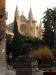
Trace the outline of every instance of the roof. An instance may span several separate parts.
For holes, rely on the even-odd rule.
[[[22,22],[28,21],[27,20],[24,15],[22,15],[21,14],[20,19]]]
[[[13,32],[13,30],[14,22],[13,22],[9,24],[8,24],[6,28],[8,28],[6,29],[12,32]]]

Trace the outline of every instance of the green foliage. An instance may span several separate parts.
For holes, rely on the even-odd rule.
[[[7,41],[7,52],[9,50],[10,52],[8,53],[8,56],[12,52],[12,60],[13,60],[13,62],[15,62],[15,60],[19,55],[24,55],[31,52],[31,49],[34,49],[39,47],[42,46],[43,43],[43,41],[39,39],[36,38],[33,38],[31,36],[25,36],[25,35],[22,35],[18,32],[18,26],[17,26],[16,16],[14,21],[14,29],[13,28],[14,36],[12,41],[10,41],[10,38],[9,41]],[[12,43],[8,44],[9,43],[9,41]]]
[[[31,56],[32,54],[32,58],[36,58],[34,59],[38,58],[36,59],[41,58],[48,58],[53,59],[54,57],[52,50],[48,47],[46,46],[45,46],[38,48],[38,50],[35,49],[34,52],[33,50]]]
[[[18,28],[16,18],[16,16],[14,20],[14,24],[13,31],[14,35],[17,35],[18,33]]]
[[[55,34],[54,36],[55,28],[55,22],[56,12],[56,8],[52,8],[54,9],[47,9],[47,12],[46,10],[45,14],[43,18],[44,28],[44,33],[43,37],[44,35],[43,39],[45,43],[46,44],[51,48],[55,47],[54,46],[54,38]]]

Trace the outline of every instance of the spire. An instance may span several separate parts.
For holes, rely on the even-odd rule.
[[[16,6],[15,16],[18,17],[19,17],[19,13],[18,6]]]
[[[28,17],[29,21],[31,18],[33,21],[33,16],[32,11],[30,6],[30,9]]]
[[[20,32],[20,16],[18,8],[18,6],[16,6],[15,15],[18,27],[18,31]]]
[[[22,10],[22,14],[23,16],[23,12]]]
[[[40,19],[40,21],[39,28],[40,32],[42,27],[41,26],[42,24]]]

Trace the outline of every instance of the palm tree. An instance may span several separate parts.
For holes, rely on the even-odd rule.
[[[56,15],[56,7],[52,9],[48,9],[47,7],[47,11],[44,12],[45,16],[44,15],[43,20],[44,24],[48,23],[46,24],[51,27],[53,30],[55,27]]]
[[[45,28],[44,31],[44,36],[43,34],[44,37],[43,38],[48,45],[52,47],[54,47],[54,35],[55,31],[56,27],[55,29],[56,16],[56,7],[52,9],[48,9],[47,7],[47,11],[44,12],[44,14],[45,14],[43,18],[44,28]]]

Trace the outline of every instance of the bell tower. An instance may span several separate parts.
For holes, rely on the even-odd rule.
[[[35,37],[35,26],[36,22],[33,17],[32,9],[30,8],[28,16],[28,35],[33,36],[31,37]]]
[[[5,9],[5,0],[0,0],[0,70],[3,71],[1,70],[5,71],[1,73],[3,74],[1,75],[5,75],[6,65],[6,40],[5,42],[6,37],[5,39],[6,35],[5,36],[6,32],[5,34],[6,30],[6,22]]]
[[[32,26],[33,16],[32,11],[30,6],[30,8],[28,16],[28,35],[32,36],[31,35]]]
[[[28,13],[28,18],[29,20],[33,20],[33,16],[32,11],[30,6],[29,15]]]
[[[18,27],[18,31],[20,32],[20,14],[18,8],[18,6],[16,6],[16,8],[15,15]]]

